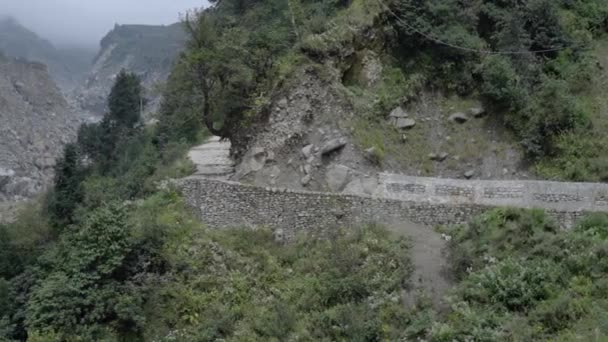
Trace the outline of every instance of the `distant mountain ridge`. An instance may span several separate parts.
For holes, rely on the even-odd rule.
[[[166,80],[177,57],[184,47],[186,36],[179,23],[166,26],[142,25],[117,25],[100,41],[100,50],[94,60],[93,64],[85,82],[74,93],[81,108],[102,116],[106,109],[106,101],[117,74],[123,69],[135,73],[141,77],[142,83],[147,90],[148,112],[157,110],[160,99],[160,93],[154,90],[155,85]]]
[[[83,81],[85,76],[91,65],[94,55],[94,51],[79,48],[65,49],[59,49],[49,42],[23,26],[16,19],[9,17],[0,18],[0,51],[3,51],[7,56],[25,59],[29,61],[34,61],[42,63],[48,66],[49,72],[59,87],[66,93],[74,89]]]

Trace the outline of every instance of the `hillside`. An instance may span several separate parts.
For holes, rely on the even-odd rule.
[[[153,42],[166,36],[166,28],[143,33],[148,27],[117,26],[105,39],[83,101],[105,114],[98,122],[85,124],[58,159],[53,189],[18,212],[14,222],[0,226],[0,341],[427,341],[431,342],[608,341],[608,208],[607,177],[606,103],[608,8],[605,0],[554,1],[367,0],[222,0],[184,17],[185,47],[172,64],[155,120],[145,126],[140,104],[146,90],[145,71],[116,69],[131,63],[164,70],[166,58],[138,58],[161,51]],[[95,97],[108,89],[106,99]]]
[[[243,14],[236,28],[222,24],[215,19],[236,14],[228,4],[190,19],[192,25],[208,33],[194,33],[182,62],[193,71],[181,78],[201,84],[202,110],[208,130],[232,141],[233,154],[238,161],[236,179],[262,185],[281,185],[285,187],[359,191],[367,176],[386,170],[414,175],[482,179],[520,179],[531,178],[588,181],[606,181],[604,149],[608,146],[601,132],[607,115],[604,101],[594,94],[602,92],[606,77],[603,55],[606,31],[606,8],[596,1],[552,5],[541,0],[519,8],[486,0],[466,7],[449,1],[422,5],[406,0],[381,2],[354,2],[333,7],[322,1],[314,5],[268,4],[285,15],[270,20],[264,6],[254,5]],[[324,19],[318,22],[319,9],[323,7]],[[521,33],[510,30],[516,26],[526,28]],[[257,28],[261,17],[269,23]]]
[[[56,158],[61,154],[64,144],[74,137],[78,126],[81,122],[69,107],[61,92],[51,78],[45,66],[37,62],[30,62],[0,55],[0,201],[15,200],[32,197],[42,191],[51,181]]]
[[[83,83],[74,93],[78,102],[82,108],[100,116],[104,114],[106,110],[105,101],[115,80],[116,75],[123,69],[139,74],[144,86],[147,90],[145,96],[148,101],[147,112],[152,112],[157,109],[160,96],[158,86],[166,80],[177,56],[183,48],[185,34],[179,23],[169,26],[133,25],[117,25],[101,40],[100,48],[86,79]]]
[[[58,49],[49,42],[41,38],[33,32],[19,24],[15,19],[9,18],[0,18],[0,50],[9,56],[23,58],[30,61],[36,61],[47,65],[50,73],[56,83],[64,93],[68,93],[84,80],[84,76],[90,67],[94,52],[89,50],[76,48],[67,49]]]

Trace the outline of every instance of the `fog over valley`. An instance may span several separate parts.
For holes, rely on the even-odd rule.
[[[177,1],[165,0],[131,0],[127,1],[119,0],[95,1],[65,0],[0,0],[0,18],[8,16],[17,19],[21,24],[60,47],[75,46],[95,48],[103,36],[113,28],[114,24],[134,24],[167,25],[179,21],[179,14],[191,9],[206,6],[206,0],[181,0]]]

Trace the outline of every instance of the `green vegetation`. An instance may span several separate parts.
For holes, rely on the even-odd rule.
[[[210,132],[226,137],[238,136],[253,123],[262,122],[274,93],[301,64],[316,65],[315,72],[323,72],[331,60],[345,75],[354,66],[342,57],[352,48],[376,51],[387,66],[378,85],[369,88],[346,76],[344,89],[356,107],[369,109],[354,122],[355,134],[367,145],[375,147],[378,163],[388,154],[398,153],[396,141],[403,138],[395,131],[381,135],[385,114],[397,105],[410,102],[429,87],[465,97],[480,97],[496,117],[508,122],[531,157],[540,158],[539,171],[556,178],[605,179],[604,140],[594,140],[605,123],[606,101],[596,87],[606,80],[595,68],[593,52],[581,47],[594,41],[603,52],[606,45],[597,40],[607,29],[608,10],[602,0],[556,1],[475,1],[438,0],[428,1],[398,0],[385,2],[408,23],[446,42],[480,50],[536,50],[559,46],[572,46],[560,52],[512,55],[492,55],[456,50],[423,38],[398,21],[376,1],[300,0],[222,0],[209,10],[188,14],[184,24],[190,39],[167,84],[157,124],[146,127],[141,122],[141,85],[136,75],[120,72],[109,98],[110,111],[100,123],[81,126],[77,141],[67,146],[57,165],[54,190],[22,212],[16,222],[0,227],[0,341],[374,341],[417,340],[440,341],[600,341],[608,339],[608,216],[591,216],[571,231],[563,232],[542,212],[505,209],[488,212],[469,225],[445,230],[452,238],[450,254],[457,280],[446,311],[436,312],[423,300],[409,308],[402,300],[412,272],[408,242],[377,227],[352,228],[324,237],[301,236],[294,244],[280,245],[266,229],[211,231],[195,220],[166,180],[187,175],[193,170],[185,158],[186,150]],[[360,41],[360,32],[372,30],[382,39],[369,43]],[[446,104],[458,108],[462,98]]]
[[[603,0],[560,1],[540,0],[526,2],[485,0],[472,3],[452,0],[415,1],[411,0],[369,1],[281,1],[261,2],[252,0],[243,2],[221,1],[211,10],[191,13],[184,18],[189,38],[186,50],[175,73],[198,89],[205,126],[216,135],[238,139],[249,134],[248,129],[264,122],[275,90],[280,89],[290,73],[305,64],[314,65],[321,75],[330,64],[344,74],[343,80],[359,116],[351,124],[356,139],[363,148],[374,147],[379,163],[387,156],[398,156],[403,146],[401,137],[383,124],[388,113],[399,104],[414,105],[422,93],[432,89],[450,98],[478,99],[485,103],[494,120],[513,132],[526,156],[535,163],[539,174],[553,179],[604,180],[605,161],[600,152],[607,147],[603,138],[606,108],[600,95],[606,78],[603,37],[608,29],[608,11]],[[360,57],[370,51],[377,55],[384,66],[384,72],[378,84],[371,86],[358,81],[356,74],[360,67]],[[409,146],[422,157],[435,152],[422,146]],[[414,131],[410,144],[430,139],[424,132],[418,134]],[[432,173],[432,165],[427,165],[420,156],[419,168]],[[365,42],[359,36],[369,34],[375,38]],[[462,153],[476,154],[475,147]],[[337,84],[339,80],[330,77],[329,81]]]
[[[446,321],[433,324],[430,333],[432,341],[605,341],[608,337],[608,309],[606,276],[608,271],[605,254],[608,241],[608,215],[591,215],[571,231],[563,231],[542,212],[507,209],[500,209],[482,216],[467,227],[462,227],[450,233],[453,237],[451,244],[452,261],[456,275],[460,280],[451,299],[452,310]]]

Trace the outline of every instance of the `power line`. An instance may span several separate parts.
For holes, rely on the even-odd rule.
[[[414,27],[409,24],[392,10],[389,6],[385,4],[383,0],[377,0],[379,4],[401,24],[405,27],[426,39],[440,45],[442,45],[463,51],[482,54],[505,55],[513,55],[536,54],[561,51],[567,49],[577,47],[576,45],[558,47],[536,50],[528,50],[512,51],[504,50],[500,51],[492,50],[483,50],[465,47],[449,43],[422,31]],[[584,45],[579,45],[581,49]]]

